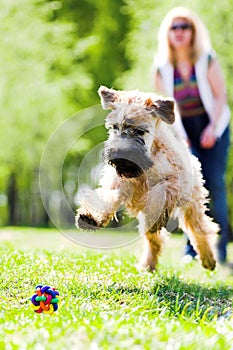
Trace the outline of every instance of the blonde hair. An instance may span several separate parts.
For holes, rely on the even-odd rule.
[[[161,23],[158,34],[158,54],[167,59],[168,59],[173,66],[176,62],[176,56],[175,51],[170,44],[168,34],[173,21],[176,18],[182,18],[192,25],[193,38],[191,43],[190,52],[190,59],[192,63],[196,62],[202,52],[211,50],[211,44],[209,34],[207,28],[197,14],[190,10],[184,7],[176,7],[169,11]]]

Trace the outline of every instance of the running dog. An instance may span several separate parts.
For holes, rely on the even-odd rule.
[[[106,119],[106,127],[109,131],[109,137],[105,144],[103,154],[105,165],[102,177],[98,188],[94,190],[88,188],[81,193],[80,207],[77,211],[76,220],[76,227],[83,229],[94,229],[105,227],[114,216],[121,205],[126,207],[131,216],[136,217],[139,222],[139,232],[145,238],[144,250],[139,265],[152,271],[155,270],[162,247],[162,232],[171,217],[176,216],[179,222],[179,226],[188,236],[199,256],[203,267],[210,270],[214,270],[216,263],[213,252],[212,244],[219,230],[218,226],[207,214],[208,192],[205,188],[199,161],[189,152],[188,148],[180,138],[172,125],[175,120],[175,107],[174,100],[139,91],[119,91],[101,86],[98,91],[103,109],[112,109]]]

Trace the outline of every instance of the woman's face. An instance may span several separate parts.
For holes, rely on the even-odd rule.
[[[174,49],[182,49],[189,48],[189,47],[191,43],[193,34],[193,30],[192,26],[186,19],[182,18],[176,18],[174,19],[173,19],[172,23],[169,29],[168,35],[169,41],[171,45]]]

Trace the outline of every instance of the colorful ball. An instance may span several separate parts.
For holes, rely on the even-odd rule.
[[[36,293],[30,298],[32,305],[33,310],[37,313],[53,314],[54,312],[58,310],[58,304],[60,300],[56,297],[60,294],[59,293],[56,289],[49,286],[38,285],[35,289]]]

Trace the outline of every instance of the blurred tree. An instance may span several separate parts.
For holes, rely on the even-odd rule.
[[[83,40],[77,40],[75,48],[75,52],[77,56],[77,64],[85,68],[92,78],[94,83],[91,99],[93,101],[100,102],[96,91],[100,85],[105,85],[117,87],[115,82],[118,76],[130,68],[130,61],[125,54],[125,38],[130,29],[129,25],[130,21],[130,16],[124,12],[124,0],[104,0],[98,3],[94,0],[79,0],[78,2],[73,0],[66,0],[61,2],[62,6],[60,10],[56,12],[56,18],[60,20],[67,20],[72,21],[76,29],[77,37]]]
[[[120,9],[122,2],[114,1],[103,1],[98,7],[95,1],[71,0],[56,1],[44,0],[18,0],[6,1],[0,0],[2,10],[0,16],[0,27],[2,34],[0,63],[1,67],[0,94],[2,113],[0,120],[0,159],[1,163],[0,180],[0,192],[8,197],[8,224],[32,224],[37,225],[47,221],[40,198],[38,178],[40,161],[44,147],[53,131],[62,121],[82,108],[95,104],[99,101],[97,90],[100,84],[113,82],[118,73],[123,71],[127,67],[127,62],[124,58],[122,45],[118,49],[119,35],[123,37],[127,22]],[[69,167],[69,163],[79,156],[78,152],[72,157],[67,157],[65,167]],[[92,143],[86,142],[87,147],[99,141],[97,133]],[[105,22],[105,12],[108,13],[108,22]],[[87,150],[84,146],[83,153]]]
[[[2,192],[8,194],[9,214],[9,223],[14,224],[39,224],[44,214],[40,199],[38,180],[38,175],[40,160],[44,146],[55,127],[68,116],[83,106],[76,103],[70,104],[73,90],[85,91],[87,95],[83,94],[84,104],[88,101],[88,91],[92,86],[92,81],[83,67],[75,65],[74,42],[74,28],[72,23],[60,22],[51,22],[54,13],[57,9],[52,2],[23,0],[19,2],[12,1],[2,4],[0,27],[2,34],[2,39],[0,43],[1,57],[0,55],[1,75],[0,85],[2,113],[0,120],[0,138],[1,142],[0,153],[1,164],[0,187]]]
[[[77,33],[77,37],[83,40],[77,40],[74,50],[77,56],[76,64],[83,67],[86,72],[91,76],[93,83],[93,88],[89,90],[90,105],[95,103],[99,103],[99,97],[97,91],[100,85],[114,86],[116,88],[120,88],[115,81],[120,74],[129,69],[130,63],[125,54],[125,37],[129,30],[129,16],[124,11],[124,2],[121,0],[106,0],[96,3],[96,0],[82,0],[78,2],[71,0],[62,1],[62,8],[56,12],[56,20],[63,21],[71,20],[75,27]],[[64,163],[63,174],[64,190],[71,206],[77,187],[77,167],[81,162],[85,154],[106,137],[106,131],[103,126],[98,127],[84,135],[82,145],[86,144],[86,148],[75,147],[68,153]],[[77,91],[75,98],[79,103],[83,93]]]

